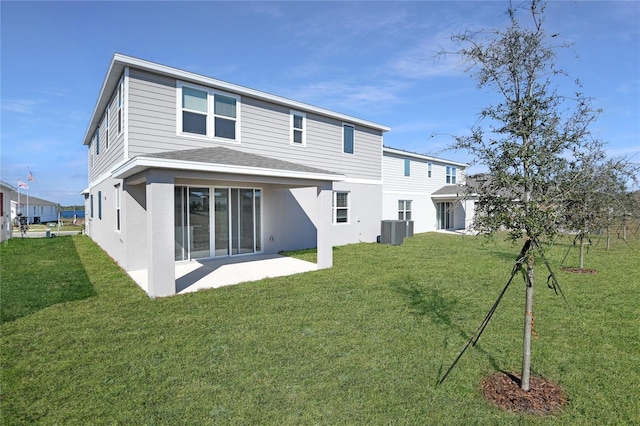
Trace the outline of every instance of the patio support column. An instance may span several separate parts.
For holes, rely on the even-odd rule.
[[[174,246],[175,242],[174,227],[174,177],[168,173],[155,170],[150,170],[147,174],[146,186],[147,234],[146,254],[148,271],[148,293],[150,297],[159,297],[172,295],[176,294],[175,279],[175,261]]]
[[[331,184],[317,187],[317,203],[318,209],[316,229],[317,229],[317,265],[318,269],[328,268],[332,267],[333,261],[332,254],[333,256],[332,225],[332,199],[333,193]]]

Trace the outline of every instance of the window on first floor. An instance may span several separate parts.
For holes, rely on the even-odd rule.
[[[119,184],[115,186],[115,203],[116,223],[116,230],[119,231],[121,230],[121,187]]]
[[[337,191],[333,193],[333,223],[349,223],[349,192],[339,192]]]
[[[93,218],[94,216],[94,198],[93,194],[90,194],[90,218]]]
[[[456,167],[452,166],[446,166],[446,183],[449,184],[456,184]]]
[[[98,219],[102,220],[102,195],[101,191],[98,191]]]
[[[398,203],[398,220],[412,220],[412,200],[399,200]]]

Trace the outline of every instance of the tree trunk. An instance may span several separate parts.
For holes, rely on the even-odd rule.
[[[610,230],[611,226],[609,224],[607,227],[607,235],[606,246],[606,250],[608,250],[610,249],[611,229]]]
[[[580,237],[580,241],[579,260],[579,268],[582,269],[584,265],[584,241],[585,239],[584,234],[581,234]]]
[[[534,258],[533,254],[529,254],[527,259],[526,282],[525,322],[524,327],[523,360],[521,379],[521,389],[525,391],[529,391],[530,385],[529,386],[531,355],[531,341],[533,322],[533,299],[534,293],[533,289],[534,277]]]

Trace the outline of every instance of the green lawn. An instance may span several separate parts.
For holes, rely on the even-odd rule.
[[[2,294],[0,419],[6,425],[32,424],[333,424],[640,424],[640,273],[638,266],[640,239],[631,235],[628,245],[616,239],[608,252],[602,243],[590,249],[585,267],[598,269],[597,275],[557,273],[571,307],[546,287],[546,274],[538,268],[534,327],[540,339],[533,341],[533,372],[558,382],[568,393],[569,405],[561,414],[540,419],[502,412],[483,401],[480,389],[482,378],[496,370],[519,371],[521,358],[524,286],[520,277],[510,288],[477,346],[468,351],[443,385],[435,385],[485,315],[506,282],[520,247],[498,240],[429,233],[419,235],[398,246],[359,244],[335,248],[332,269],[153,300],[149,299],[88,237],[79,236],[50,239],[14,239],[0,247]],[[550,250],[549,258],[556,267],[568,248],[569,239]],[[578,266],[575,248],[565,262],[565,266]],[[315,253],[303,252],[295,255],[311,259]]]

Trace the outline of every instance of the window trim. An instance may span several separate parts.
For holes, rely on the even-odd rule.
[[[290,110],[290,145],[302,147],[306,147],[306,136],[307,132],[306,128],[307,126],[307,122],[306,113],[294,110]],[[295,128],[295,117],[298,116],[302,118],[302,128]],[[295,131],[300,131],[302,135],[301,136],[301,142],[295,142]]]
[[[414,200],[398,200],[398,220],[412,220],[412,201]],[[400,203],[402,203],[402,207],[401,209]],[[407,212],[409,216],[407,219]]]
[[[114,185],[115,191],[115,228],[116,232],[121,232],[121,184]]]
[[[95,149],[95,154],[96,156],[100,154],[100,125],[98,125],[98,126],[95,133],[95,140],[96,144]]]
[[[446,183],[449,184],[456,184],[457,167],[453,166],[448,166],[450,165],[446,166]]]
[[[105,142],[104,151],[107,151],[109,147],[109,107],[108,107],[105,112],[105,116],[103,120],[105,124]]]
[[[335,225],[346,225],[350,224],[350,217],[351,219],[350,210],[350,191],[341,191],[337,190],[333,191],[332,198],[332,223]],[[346,207],[337,206],[337,202],[338,194],[346,194]],[[339,210],[346,210],[346,221],[338,221],[338,214],[337,214]]]
[[[177,122],[176,132],[177,136],[184,137],[240,144],[241,140],[241,111],[242,99],[240,95],[215,89],[208,87],[181,81],[177,81],[176,86],[176,124]],[[202,134],[186,132],[183,131],[183,120],[182,93],[183,87],[204,92],[207,94],[206,133]],[[215,99],[216,95],[227,97],[235,100],[235,117],[233,117],[235,121],[235,138],[233,139],[220,136],[215,136],[215,119],[220,118],[228,120],[232,119],[231,117],[215,114]],[[202,111],[190,111],[195,113],[202,114]]]
[[[355,125],[348,123],[342,123],[342,151],[343,153],[352,155],[355,154]],[[347,151],[346,141],[345,136],[345,129],[348,127],[352,129],[351,151]]]
[[[102,191],[98,191],[98,219],[102,220]]]
[[[118,86],[117,97],[117,103],[118,125],[117,127],[118,131],[118,135],[120,135],[123,131],[122,120],[123,110],[122,106],[123,102],[123,79],[121,79]]]

